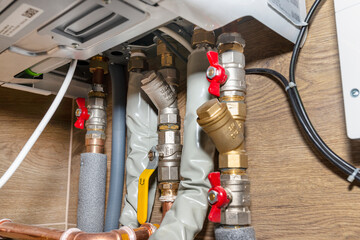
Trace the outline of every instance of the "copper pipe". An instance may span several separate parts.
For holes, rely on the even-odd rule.
[[[0,235],[1,237],[10,238],[20,239],[35,240],[59,240],[64,231],[57,230],[38,227],[20,224],[8,222],[5,222],[0,225]]]
[[[162,216],[161,223],[164,218],[166,214],[171,208],[173,204],[173,202],[162,202]]]
[[[100,68],[98,68],[94,70],[93,75],[93,79],[92,77],[93,84],[103,84],[104,80],[104,69]]]
[[[65,232],[58,230],[39,227],[21,224],[13,223],[8,220],[3,220],[5,221],[0,221],[0,237],[30,240],[96,240],[115,240],[130,239],[129,232],[122,228],[118,230],[114,230],[110,232],[100,233],[88,233],[80,231],[78,232],[76,231],[71,233],[66,237],[61,238]],[[132,230],[135,234],[136,240],[147,240],[155,231],[156,227],[152,224],[146,223],[135,229]]]

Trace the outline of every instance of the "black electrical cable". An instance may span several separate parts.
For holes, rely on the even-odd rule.
[[[285,88],[286,87],[289,85],[289,84],[287,79],[280,73],[274,70],[265,68],[255,68],[251,69],[247,69],[245,70],[246,74],[258,74],[271,75],[276,77],[281,81]]]
[[[332,151],[324,142],[318,134],[314,128],[307,114],[296,86],[289,91],[294,97],[299,110],[301,111],[302,118],[304,119],[305,123],[309,129],[311,136],[315,138],[314,143],[321,152],[335,165],[341,169],[344,173],[348,175],[352,175],[356,169],[356,168],[344,160]],[[300,50],[301,43],[305,34],[307,26],[303,26],[301,30],[295,44],[290,64],[289,77],[291,82],[295,84],[295,70],[296,65]],[[309,23],[316,9],[321,2],[321,0],[317,0],[313,5],[310,10],[305,20],[305,22]],[[360,181],[360,176],[356,173],[355,178]]]
[[[294,47],[292,56],[291,58],[289,74],[290,84],[287,80],[283,75],[279,73],[274,70],[268,69],[247,69],[246,72],[248,74],[269,74],[274,76],[281,80],[284,85],[290,101],[291,105],[300,124],[313,143],[316,147],[326,158],[343,172],[348,175],[352,175],[356,169],[356,168],[341,158],[332,151],[325,143],[318,134],[314,128],[307,114],[298,91],[295,82],[295,69],[300,50],[301,43],[306,32],[308,26],[303,26],[300,31]],[[322,0],[316,0],[312,6],[310,10],[305,19],[305,22],[309,24],[313,15],[317,8],[320,4]],[[357,173],[354,178],[360,181],[360,177]]]
[[[157,37],[163,42],[164,42],[164,43],[169,50],[173,52],[176,56],[184,62],[187,63],[187,58],[183,56],[177,51],[175,47],[168,42],[161,34],[158,30],[154,31],[153,34]]]
[[[291,106],[294,112],[296,117],[306,133],[309,137],[310,139],[313,143],[325,157],[329,159],[335,166],[339,168],[344,172],[350,175],[347,171],[342,164],[337,161],[334,161],[330,160],[332,157],[326,149],[324,149],[320,142],[319,142],[317,137],[314,135],[309,126],[309,124],[307,120],[305,120],[302,111],[299,107],[299,105],[297,101],[297,99],[293,92],[294,87],[291,88],[287,79],[280,73],[276,71],[271,69],[261,68],[255,68],[251,69],[246,69],[246,74],[252,74],[271,75],[275,77],[281,81],[284,86],[287,93],[288,94]]]

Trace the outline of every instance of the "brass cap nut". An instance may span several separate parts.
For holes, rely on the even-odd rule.
[[[89,70],[92,74],[97,69],[102,69],[104,70],[104,74],[108,74],[108,59],[106,57],[99,55],[95,55],[97,56],[92,57],[89,64]]]
[[[242,37],[240,33],[234,32],[228,32],[230,33],[225,33],[221,34],[218,38],[217,43],[218,50],[220,54],[230,50],[234,50],[243,53],[245,46],[245,41]]]
[[[248,168],[248,156],[244,153],[233,152],[230,152],[226,153],[220,153],[219,156],[219,168]]]
[[[218,47],[223,44],[234,43],[240,44],[244,49],[245,45],[245,41],[242,37],[240,33],[234,32],[228,32],[220,34],[217,40],[217,45]]]
[[[139,69],[142,70],[146,69],[147,67],[146,59],[143,57],[132,57],[129,59],[128,66],[128,70],[129,72],[135,69]]]
[[[215,35],[213,31],[207,31],[201,28],[197,27],[195,27],[194,32],[192,38],[192,47],[194,47],[199,44],[207,44],[211,46],[214,46],[215,44]]]
[[[219,113],[219,111],[225,107],[225,103],[221,103],[215,98],[208,101],[202,105],[197,109],[197,114],[199,118],[199,119],[210,118],[208,117],[213,117]]]

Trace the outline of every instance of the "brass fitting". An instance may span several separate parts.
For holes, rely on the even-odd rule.
[[[173,202],[176,198],[179,186],[179,182],[162,182],[159,184],[159,188],[161,193],[159,200],[163,202]]]
[[[105,57],[101,55],[97,55],[93,57],[92,57],[90,61],[89,67],[89,71],[92,73],[94,73],[96,69],[103,69],[103,74],[108,74],[108,59]]]
[[[221,103],[216,99],[212,99],[201,106],[197,109],[198,123],[213,141],[219,153],[219,168],[248,168],[247,156],[242,145],[244,139],[243,130],[241,129],[242,125],[239,125],[236,120],[232,115],[227,106],[226,103]],[[240,113],[241,107],[235,108]]]
[[[237,43],[227,43],[219,45],[218,50],[219,54],[224,53],[224,52],[232,50],[237,51],[243,53],[244,51],[244,49],[242,45]]]
[[[103,134],[97,134],[101,136],[98,136],[94,137],[93,134],[86,134],[85,140],[86,152],[91,153],[104,153],[105,137],[105,135]]]
[[[146,56],[144,52],[143,51],[139,49],[134,49],[136,50],[132,50],[131,53],[130,58],[128,62],[128,71],[141,70],[143,70],[147,68]]]
[[[216,46],[215,45],[215,35],[213,31],[207,31],[197,26],[195,26],[192,38],[192,47],[195,47],[200,44],[206,44],[212,47]]]
[[[241,35],[239,33],[233,32],[235,33],[224,33],[219,36],[217,42],[217,46],[219,54],[223,53],[227,51],[232,50],[237,51],[242,53],[244,52],[245,42]]]
[[[165,43],[159,39],[156,40],[157,48],[157,56],[160,56],[160,61],[161,67],[174,67],[175,65],[175,57],[173,53],[167,48]],[[164,37],[176,50],[177,48],[177,47],[174,41],[171,39],[165,36]]]

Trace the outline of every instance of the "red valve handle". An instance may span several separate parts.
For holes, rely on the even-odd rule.
[[[213,172],[208,175],[208,178],[212,187],[213,188],[209,189],[208,194],[213,194],[215,195],[215,199],[213,203],[210,202],[211,206],[211,209],[208,217],[209,221],[219,223],[221,222],[221,208],[226,206],[229,204],[230,200],[227,195],[227,194],[226,190],[222,187],[220,185],[220,172]]]
[[[208,53],[207,51],[207,57],[209,61],[210,65],[207,71],[206,75],[207,79],[210,83],[209,90],[208,88],[209,93],[218,97],[220,96],[220,85],[225,83],[227,78],[227,76],[225,72],[225,69],[219,64],[218,59],[218,53],[213,51],[209,51]]]
[[[76,111],[77,120],[74,125],[75,127],[80,129],[84,129],[84,126],[85,120],[88,120],[90,116],[88,113],[88,110],[85,105],[85,98],[78,98],[77,97],[76,102],[78,106],[78,108]]]

